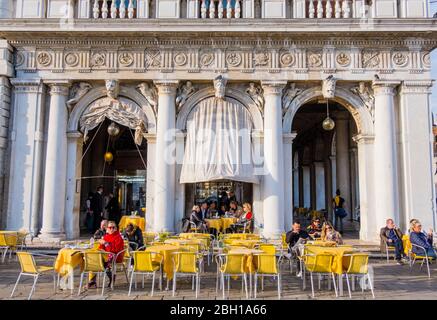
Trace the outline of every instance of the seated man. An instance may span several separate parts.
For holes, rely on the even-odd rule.
[[[401,230],[395,226],[393,219],[386,219],[386,226],[380,229],[380,237],[381,241],[380,245],[382,254],[386,252],[386,245],[390,247],[395,247],[395,255],[397,262],[399,265],[403,264],[401,258],[405,256],[404,251],[403,244],[402,240],[403,234]]]
[[[123,237],[124,239],[130,241],[129,245],[131,250],[136,250],[144,246],[144,242],[143,238],[142,231],[138,226],[134,226],[131,222],[126,227],[125,231],[123,233]]]
[[[292,226],[292,230],[286,233],[286,242],[288,245],[294,258],[296,258],[299,254],[298,250],[298,246],[303,243],[309,238],[309,234],[304,230],[301,230],[301,226],[299,222],[295,221]],[[300,263],[297,263],[297,268],[299,272],[298,276],[300,276],[301,272],[300,267]]]
[[[307,228],[307,231],[310,236],[315,239],[321,237],[321,233],[322,229],[321,226],[321,222],[319,218],[315,218],[312,222]]]
[[[426,250],[426,254],[436,260],[437,256],[433,246],[433,236],[431,228],[427,234],[422,231],[422,224],[417,220],[412,223],[410,237],[411,244],[415,244],[416,246],[412,246],[412,252],[417,255],[425,256],[424,250]],[[417,247],[418,246],[423,247],[424,249]]]
[[[102,220],[100,224],[100,228],[94,232],[93,238],[96,240],[99,240],[103,238],[106,234],[106,230],[108,222],[108,220]]]

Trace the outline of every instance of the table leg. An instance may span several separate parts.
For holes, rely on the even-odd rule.
[[[341,274],[342,275],[338,275],[338,284],[339,296],[343,296],[343,275]]]

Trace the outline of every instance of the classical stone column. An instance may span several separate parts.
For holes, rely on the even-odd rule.
[[[376,178],[375,190],[377,214],[376,221],[381,226],[385,224],[386,218],[390,217],[394,218],[397,223],[399,222],[399,195],[398,191],[397,150],[397,145],[395,127],[395,101],[394,103],[395,88],[401,82],[380,80],[374,81],[372,86],[374,91],[375,99],[375,175]]]
[[[292,143],[297,134],[296,132],[288,134],[283,134],[284,167],[284,215],[285,229],[288,230],[290,229],[293,219],[293,164],[292,147]]]
[[[374,136],[360,134],[353,137],[354,140],[357,144],[358,154],[358,162],[360,198],[360,240],[379,241],[379,232],[381,225],[376,220],[377,213],[376,212],[375,187],[379,182],[380,179],[375,175],[375,165],[378,160],[374,153]]]
[[[12,114],[13,119],[11,124],[12,128],[10,136],[11,144],[10,148],[11,152],[10,161],[9,185],[7,217],[7,229],[14,230],[18,230],[23,227],[37,236],[39,226],[41,172],[41,162],[42,150],[45,89],[40,79],[12,79],[10,83],[14,86],[13,91],[14,97],[13,101]]]
[[[351,215],[351,219],[355,218],[354,215],[355,209],[359,204],[358,196],[359,192],[358,181],[358,166],[357,162],[358,156],[357,147],[353,147],[349,149],[350,155],[350,165],[351,171],[350,169],[351,177],[351,209],[352,207]]]
[[[316,201],[316,205],[314,209],[317,210],[325,209],[325,202],[326,204],[325,197],[325,174],[324,162],[314,162],[315,179]]]
[[[315,162],[312,162],[310,166],[309,165],[310,181],[310,205],[313,211],[314,210],[316,209],[316,181],[315,166]]]
[[[50,88],[50,100],[48,126],[46,159],[45,166],[43,202],[43,217],[41,234],[40,238],[46,241],[58,241],[65,238],[64,225],[66,184],[67,172],[67,130],[68,112],[66,102],[68,95],[70,83],[66,80],[64,80],[46,82]]]
[[[174,223],[176,232],[182,232],[176,228],[180,228],[182,219],[185,215],[185,184],[181,184],[179,181],[180,176],[183,162],[184,150],[185,144],[186,132],[180,131],[176,133],[176,177],[175,181],[176,185],[175,187],[176,193],[175,202],[176,200],[175,207],[175,219]]]
[[[175,118],[176,114],[175,99],[178,80],[163,80],[154,82],[158,89],[159,96],[158,107],[155,159],[155,186],[154,217],[154,227],[155,231],[174,231],[175,209],[175,161],[173,153],[175,148]]]
[[[11,87],[8,78],[0,75],[0,142],[0,228],[5,228],[6,224],[6,218],[3,212],[6,212],[6,208],[4,208],[4,201],[5,189],[5,185],[7,176],[6,171],[6,164],[9,162],[7,158],[8,134],[10,116],[11,91]]]
[[[145,216],[146,222],[146,230],[154,230],[154,214],[155,186],[155,179],[154,175],[155,171],[155,161],[156,153],[155,155],[156,139],[156,134],[152,133],[146,133],[147,145],[147,156],[146,191],[146,212]]]
[[[435,208],[435,192],[432,167],[433,157],[433,140],[430,98],[432,83],[430,80],[417,80],[413,81],[404,81],[400,88],[400,140],[402,165],[401,168],[401,177],[402,193],[401,197],[403,213],[399,224],[406,229],[410,219],[417,218],[421,221],[426,231],[430,228],[436,229]]]
[[[0,0],[0,19],[3,19],[12,18],[13,7],[13,1],[9,0]]]
[[[284,226],[284,178],[283,174],[284,166],[283,162],[282,113],[282,107],[281,103],[282,91],[286,84],[286,81],[267,81],[262,83],[265,101],[264,110],[264,162],[265,174],[263,178],[263,195],[264,199],[263,206],[263,212],[265,213],[264,222],[264,236],[268,238],[275,238],[280,237],[281,233],[285,231]]]
[[[67,162],[66,185],[65,217],[65,233],[67,239],[77,239],[80,235],[80,204],[81,182],[80,178],[82,170],[81,161],[83,149],[83,137],[82,133],[76,131],[67,133]]]
[[[262,183],[254,183],[252,186],[252,208],[254,215],[254,221],[255,223],[254,228],[254,232],[262,233],[264,226],[263,196],[262,189]],[[255,169],[255,174],[258,178],[262,177],[259,171],[263,169],[263,162],[264,160],[262,156],[263,146],[263,138],[264,136],[262,130],[252,130],[252,142],[254,150],[254,158],[253,158]]]
[[[338,189],[340,189],[341,195],[345,200],[344,207],[348,213],[351,213],[351,209],[350,184],[350,172],[349,149],[349,127],[348,129],[349,119],[348,115],[345,111],[344,113],[338,113],[335,120],[336,124],[336,182],[336,186],[334,192]],[[346,218],[349,219],[350,215]]]

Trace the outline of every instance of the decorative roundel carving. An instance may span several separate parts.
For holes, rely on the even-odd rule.
[[[282,53],[280,57],[280,61],[283,66],[287,66],[288,67],[294,64],[294,56],[293,54],[289,52],[284,52],[286,53]]]
[[[68,53],[65,57],[65,62],[68,66],[73,67],[77,65],[79,61],[79,58],[77,53]]]
[[[320,67],[322,64],[322,58],[321,53],[310,53],[308,56],[308,65],[311,67]]]
[[[430,67],[431,65],[430,53],[425,53],[422,58],[422,61],[425,66],[426,67]]]
[[[37,56],[37,61],[40,65],[45,66],[51,65],[50,64],[52,60],[52,56],[47,52],[40,52]]]
[[[120,65],[125,66],[129,66],[133,63],[134,59],[132,54],[128,52],[123,52],[118,55],[118,60],[120,64]]]
[[[106,62],[106,54],[104,53],[96,53],[92,56],[91,61],[91,65],[97,67],[104,66]]]
[[[181,51],[174,56],[174,63],[178,66],[182,66],[186,64],[187,62],[187,55]]]
[[[364,52],[362,58],[362,64],[364,68],[375,68],[379,66],[380,62],[379,52],[371,51],[367,51],[369,52]]]
[[[22,65],[24,62],[24,57],[23,53],[19,52],[17,52],[15,56],[15,65],[18,66]]]
[[[341,66],[345,66],[349,65],[351,60],[349,54],[348,54],[344,52],[341,52],[337,55],[336,59],[337,63]]]
[[[211,65],[214,60],[214,56],[213,53],[205,53],[201,55],[200,60],[201,65],[206,67],[207,66]]]
[[[398,66],[405,66],[408,62],[408,57],[405,53],[399,52],[397,52],[393,54],[392,59],[394,64]]]
[[[241,54],[236,52],[231,52],[233,53],[229,53],[226,57],[226,61],[229,66],[236,67],[239,65],[240,65],[241,61],[242,61]]]

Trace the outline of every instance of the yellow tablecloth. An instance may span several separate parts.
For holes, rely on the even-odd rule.
[[[335,247],[337,245],[335,241],[328,241],[316,240],[314,241],[308,241],[309,245],[319,246],[326,247]]]
[[[207,223],[208,228],[215,229],[219,232],[221,232],[223,226],[222,219],[205,219],[206,225]]]
[[[222,221],[222,228],[223,232],[227,229],[229,228],[238,221],[238,219],[233,217],[228,217],[230,218],[223,218],[219,219]]]
[[[17,244],[18,236],[18,232],[14,231],[0,231],[0,235],[1,233],[2,237],[0,237],[0,246],[6,246],[15,247]]]
[[[260,240],[260,235],[256,234],[248,233],[237,233],[233,234],[229,234],[225,235],[225,239],[231,239],[248,240]]]
[[[128,224],[131,223],[137,226],[143,231],[145,231],[145,225],[146,223],[145,218],[138,216],[122,216],[119,225],[119,229],[121,230],[125,229]]]
[[[168,244],[173,245],[179,247],[185,245],[203,246],[205,242],[204,239],[168,239],[163,242],[166,244]]]
[[[211,238],[210,234],[206,233],[182,233],[178,236],[182,239],[201,239],[204,241],[205,241],[206,246],[209,247],[211,239]]]
[[[343,257],[345,253],[352,253],[353,251],[353,247],[351,246],[333,247],[328,247],[314,246],[308,245],[307,244],[306,249],[309,254],[331,254],[335,256],[332,266],[333,272],[337,274],[342,274],[343,272]]]
[[[225,239],[224,242],[225,244],[233,246],[240,246],[245,247],[251,249],[253,249],[255,245],[260,243],[260,241],[259,240],[255,240],[235,239]]]
[[[81,270],[83,269],[84,260],[83,259],[83,254],[81,250],[76,249],[62,248],[58,253],[55,263],[55,271],[62,276],[66,275],[73,271],[76,267],[80,266]]]
[[[256,269],[255,259],[253,259],[253,254],[260,254],[265,253],[261,250],[242,248],[235,248],[237,249],[232,249],[228,251],[228,253],[233,254],[241,254],[245,255],[244,268],[246,273],[254,273]]]
[[[150,251],[160,253],[163,257],[163,270],[166,275],[168,280],[172,280],[174,271],[172,256],[172,253],[178,251],[178,247],[173,245],[168,244],[164,244],[162,245],[158,245],[150,246],[146,248],[146,251]],[[156,257],[155,261],[159,261],[159,257]]]

